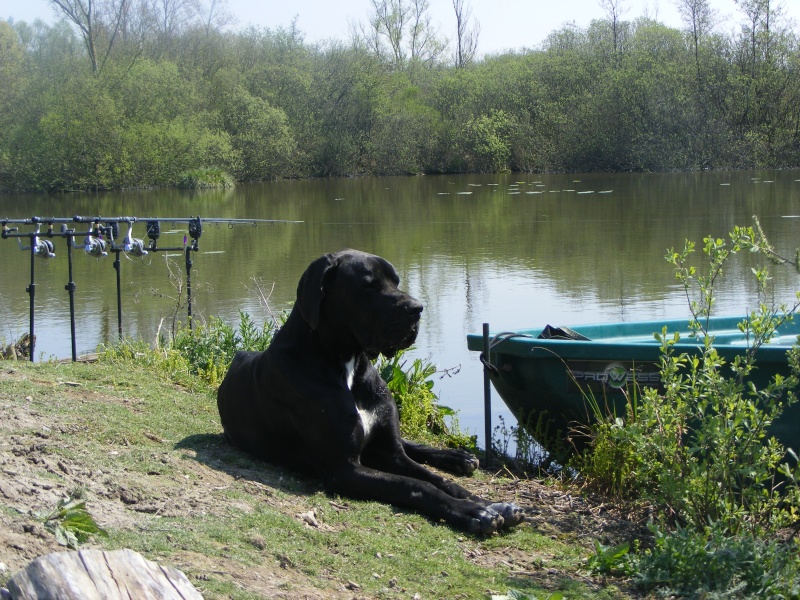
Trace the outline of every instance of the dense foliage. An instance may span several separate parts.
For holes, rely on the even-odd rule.
[[[552,34],[540,47],[451,64],[442,50],[418,56],[393,53],[354,33],[350,41],[308,45],[296,28],[226,30],[212,19],[175,21],[133,15],[97,18],[86,31],[65,20],[54,25],[0,22],[0,190],[110,189],[179,184],[190,170],[219,169],[240,181],[335,175],[559,170],[564,171],[617,171],[798,166],[800,159],[800,59],[798,37],[769,0],[740,2],[741,20],[730,33],[720,33],[694,13],[681,31],[652,20],[596,20],[586,29],[568,25]],[[705,0],[692,0],[691,5],[707,7]]]
[[[759,387],[750,378],[757,368],[758,351],[785,321],[796,318],[800,297],[791,305],[774,305],[768,268],[764,265],[753,269],[759,304],[738,326],[748,340],[748,351],[728,362],[717,353],[714,337],[706,326],[714,308],[716,288],[730,258],[738,252],[758,253],[775,262],[792,262],[775,254],[756,220],[756,227],[734,227],[727,240],[710,236],[704,238],[705,269],[689,265],[695,244],[687,239],[684,249],[666,254],[686,295],[692,315],[691,330],[704,341],[698,354],[676,353],[679,337],[664,330],[655,334],[662,347],[661,371],[662,387],[631,391],[627,414],[602,416],[590,428],[591,450],[584,452],[574,463],[591,485],[613,495],[644,501],[654,508],[651,524],[656,544],[634,557],[627,546],[599,547],[589,565],[596,571],[634,575],[644,587],[661,587],[664,594],[693,597],[797,598],[800,588],[797,532],[800,515],[800,493],[797,449],[786,448],[771,435],[770,426],[797,398],[800,346],[795,345],[788,354],[791,373],[775,376]]]

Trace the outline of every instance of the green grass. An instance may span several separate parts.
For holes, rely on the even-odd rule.
[[[350,597],[385,598],[481,598],[517,589],[546,598],[556,588],[568,593],[569,598],[622,597],[613,588],[599,594],[583,570],[591,551],[590,539],[555,539],[525,523],[512,531],[483,538],[473,537],[394,506],[327,496],[317,482],[253,459],[223,442],[213,387],[196,378],[190,385],[177,385],[162,373],[130,359],[98,364],[3,363],[0,375],[0,416],[7,424],[11,413],[23,416],[12,435],[23,447],[41,440],[41,454],[50,466],[65,463],[73,475],[31,464],[32,474],[47,478],[64,496],[78,485],[86,484],[86,508],[109,536],[92,538],[90,545],[108,549],[131,548],[150,559],[183,570],[206,598],[256,599],[280,590],[289,595],[311,589],[318,595],[342,595],[351,581],[359,586],[348,592]],[[7,522],[25,523],[25,518],[0,495],[0,513]],[[315,510],[320,528],[309,527],[297,515]],[[0,546],[0,561],[14,565],[13,550]],[[518,573],[525,569],[552,575],[542,578]],[[478,481],[486,486],[487,474],[479,474]],[[503,562],[511,550],[518,559]],[[258,586],[270,580],[269,592]]]

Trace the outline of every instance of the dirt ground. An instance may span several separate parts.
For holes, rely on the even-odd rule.
[[[252,473],[240,473],[228,464],[224,470],[212,468],[214,457],[180,461],[182,476],[174,477],[146,474],[105,472],[79,459],[64,459],[52,446],[51,436],[57,433],[81,435],[77,427],[64,425],[22,403],[4,401],[0,395],[0,582],[5,581],[37,556],[65,550],[32,514],[51,509],[73,489],[83,486],[91,497],[91,515],[105,529],[134,529],[141,526],[145,514],[169,517],[224,514],[231,506],[221,506],[211,491],[237,485],[250,486],[266,497],[275,508],[312,526],[325,527],[324,523],[315,522],[303,495],[274,494],[275,480]],[[477,494],[494,499],[516,498],[526,510],[528,522],[540,532],[554,537],[581,540],[589,547],[589,540],[598,539],[604,543],[618,543],[645,535],[642,514],[634,517],[600,501],[531,479],[466,479],[459,481]],[[336,596],[309,586],[299,572],[285,568],[278,562],[265,561],[259,568],[243,568],[240,564],[215,557],[212,565],[205,556],[190,550],[183,550],[171,556],[174,566],[196,574],[223,571],[236,580],[236,584],[255,595],[279,598],[360,598],[358,589],[344,586]],[[523,553],[506,549],[472,551],[467,559],[484,566],[504,565],[520,575],[530,577],[543,585],[560,573],[545,569]],[[119,398],[107,397],[63,381],[63,393],[77,397],[90,395],[92,401],[118,402]],[[172,445],[164,445],[158,459],[165,463],[178,460]],[[0,364],[0,386],[17,376],[14,369]],[[602,586],[603,581],[584,577],[589,586]]]

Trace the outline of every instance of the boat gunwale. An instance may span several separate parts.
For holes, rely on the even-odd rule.
[[[538,337],[544,329],[520,329],[490,333],[490,341],[505,334],[510,336],[497,341],[490,353],[541,359],[547,359],[549,354],[555,359],[616,360],[655,362],[661,357],[661,345],[653,334],[660,333],[666,325],[668,337],[676,332],[680,333],[680,340],[673,346],[676,352],[696,353],[701,347],[701,341],[696,338],[686,341],[689,335],[688,319],[672,319],[668,320],[634,321],[623,323],[609,323],[578,325],[570,329],[585,336],[590,340],[570,340]],[[749,347],[737,326],[746,318],[742,316],[714,317],[709,322],[712,337],[728,339],[728,343],[715,343],[714,347],[721,356],[726,359],[743,353]],[[794,323],[788,326],[791,331],[779,335],[779,343],[765,343],[757,352],[757,363],[786,363],[786,353],[797,341],[796,333],[800,333],[800,324]],[[468,334],[467,339],[469,351],[483,351],[483,336],[479,334]],[[786,337],[792,337],[791,343],[783,342]],[[737,343],[729,343],[734,337]],[[533,356],[536,350],[542,350]]]

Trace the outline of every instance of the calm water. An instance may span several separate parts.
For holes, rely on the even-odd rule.
[[[784,217],[800,214],[800,170],[693,174],[444,176],[296,181],[241,186],[230,192],[186,193],[159,191],[43,196],[0,196],[0,218],[73,215],[248,218],[300,220],[304,223],[234,227],[205,224],[192,274],[195,316],[237,319],[240,308],[263,320],[268,315],[253,290],[253,276],[263,281],[273,310],[283,309],[294,297],[298,278],[309,262],[323,253],[349,246],[385,256],[397,267],[406,289],[425,302],[424,322],[414,355],[429,357],[441,368],[461,370],[435,382],[443,403],[459,410],[461,427],[477,434],[483,431],[482,373],[476,355],[466,350],[465,336],[489,322],[493,330],[606,321],[687,316],[686,301],[663,257],[668,247],[682,247],[686,237],[702,245],[703,235],[723,236],[735,224],[748,225],[756,213],[776,248],[792,256],[800,243],[799,220]],[[160,253],[141,258],[122,258],[123,333],[151,341],[175,311],[167,259],[183,272],[183,254]],[[117,337],[116,281],[112,257],[93,259],[78,248],[73,252],[78,353],[93,351],[99,343]],[[36,261],[36,356],[64,358],[71,355],[67,255],[64,240],[55,240],[56,259]],[[30,258],[12,239],[0,240],[0,338],[15,339],[28,330]],[[744,257],[726,272],[718,314],[740,313],[755,302]],[[777,298],[791,301],[800,285],[793,269],[775,270]],[[186,225],[163,222],[159,246],[182,246]],[[141,222],[133,228],[134,237],[147,237]],[[495,395],[495,413],[509,416]]]

